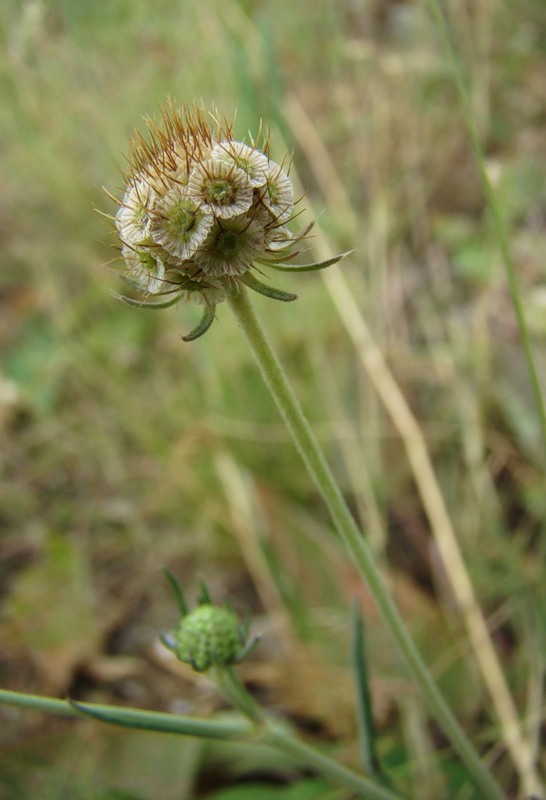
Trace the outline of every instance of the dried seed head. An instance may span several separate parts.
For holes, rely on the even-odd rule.
[[[308,233],[310,229],[293,235],[286,226],[292,216],[294,205],[294,190],[288,174],[264,152],[233,139],[232,126],[195,107],[178,111],[170,104],[162,111],[160,124],[147,119],[148,137],[137,134],[131,143],[125,192],[114,220],[122,246],[121,250],[130,281],[144,296],[143,302],[123,297],[130,304],[161,309],[180,300],[196,302],[206,306],[202,323],[187,338],[197,338],[213,321],[215,305],[239,290],[239,282],[275,299],[292,300],[296,296],[265,286],[250,272],[256,265],[291,271],[298,269],[288,263],[297,253],[292,250]],[[147,302],[147,295],[165,296],[161,301]],[[320,268],[326,264],[303,265],[306,270]]]

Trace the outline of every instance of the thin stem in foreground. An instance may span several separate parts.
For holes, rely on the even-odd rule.
[[[268,744],[296,757],[304,763],[315,768],[326,780],[350,788],[367,800],[403,800],[401,795],[384,788],[371,779],[352,771],[310,746],[293,737],[280,725],[264,717],[260,709],[232,671],[226,678],[224,689],[226,694],[238,709],[250,719],[232,720],[204,720],[190,716],[88,703],[73,703],[69,701],[27,694],[0,689],[0,704],[73,717],[85,716],[109,724],[133,729],[206,738]]]
[[[375,776],[366,777],[357,773],[325,755],[318,749],[301,741],[292,735],[285,724],[276,722],[269,718],[247,690],[232,667],[214,667],[208,675],[228,701],[257,726],[259,741],[281,750],[305,764],[314,767],[318,773],[333,783],[352,789],[366,800],[403,800],[403,796],[388,787],[380,785],[379,779]]]
[[[249,342],[265,382],[272,394],[311,476],[327,504],[336,527],[348,551],[371,592],[387,626],[396,642],[407,666],[419,685],[431,708],[475,782],[481,789],[485,800],[503,800],[504,795],[482,762],[442,696],[419,653],[384,582],[366,541],[356,524],[319,446],[315,436],[289,384],[286,376],[269,342],[243,287],[240,293],[228,300]]]
[[[80,718],[84,716],[119,726],[142,730],[224,740],[245,740],[255,734],[255,727],[248,720],[210,720],[184,715],[90,703],[82,703],[0,689],[0,704],[41,712],[57,714],[63,716]]]

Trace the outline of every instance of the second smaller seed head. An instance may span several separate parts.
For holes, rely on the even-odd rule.
[[[227,666],[237,662],[243,652],[246,638],[246,632],[234,612],[227,608],[205,604],[197,607],[181,620],[173,638],[173,649],[179,660],[192,665],[193,669],[202,673],[213,666]]]

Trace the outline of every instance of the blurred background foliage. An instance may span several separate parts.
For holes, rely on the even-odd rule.
[[[501,262],[456,98],[431,20],[419,0],[200,0],[4,0],[1,6],[0,351],[0,684],[8,689],[207,714],[220,706],[215,694],[158,647],[158,634],[174,625],[175,609],[160,573],[168,565],[191,594],[203,574],[217,600],[229,597],[239,610],[251,613],[263,642],[240,672],[264,702],[351,764],[358,761],[349,652],[349,603],[356,597],[364,609],[380,755],[386,767],[411,796],[473,798],[461,769],[407,679],[366,591],[336,543],[335,535],[226,306],[206,338],[188,346],[179,341],[198,319],[192,306],[147,315],[110,299],[119,280],[103,266],[115,256],[109,223],[95,211],[114,212],[101,186],[119,192],[128,137],[166,101],[215,103],[227,116],[237,110],[237,135],[269,125],[274,159],[293,149],[295,170],[333,250],[356,249],[340,269],[421,426],[463,552],[519,709],[541,708],[546,626],[544,569],[546,508],[539,433]],[[451,596],[400,436],[381,403],[319,275],[279,278],[278,285],[301,296],[296,306],[255,299],[344,490],[391,579],[400,606],[430,666],[470,735],[486,753],[499,737]],[[115,731],[0,708],[0,798],[147,800],[204,797],[343,798],[279,756],[202,742]],[[445,8],[463,61],[490,171],[507,219],[535,353],[542,371],[546,362],[546,226],[546,5],[540,0],[470,2],[448,0]],[[491,755],[509,791],[514,781],[509,765],[495,749]],[[435,753],[448,777],[445,784],[436,772]]]

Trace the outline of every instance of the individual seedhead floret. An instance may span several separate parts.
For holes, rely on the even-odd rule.
[[[195,254],[194,258],[196,262],[207,276],[240,276],[246,273],[264,252],[264,229],[254,220],[244,215],[233,219],[223,220],[217,220],[208,238],[203,245]]]
[[[212,158],[196,164],[190,173],[187,188],[188,194],[202,210],[213,215],[218,219],[228,219],[239,216],[249,210],[253,200],[253,188],[245,172],[237,167]]]
[[[231,166],[234,165],[245,173],[251,186],[255,188],[259,188],[265,184],[267,180],[269,168],[269,159],[265,154],[256,149],[238,141],[223,141],[217,143],[212,150],[211,157],[216,160]]]
[[[161,199],[156,202],[150,222],[150,233],[155,242],[162,246],[170,255],[178,259],[185,260],[190,259],[200,246],[206,239],[214,223],[214,217],[196,204],[194,200],[187,195],[186,187],[176,184]]]
[[[269,161],[268,170],[266,182],[260,194],[260,200],[276,221],[278,223],[283,223],[289,220],[292,214],[294,206],[294,191],[292,182],[287,174],[282,167],[273,161]]]
[[[146,240],[149,234],[150,224],[150,210],[155,200],[156,194],[154,190],[146,180],[139,178],[130,183],[121,202],[115,218],[115,223],[121,240],[131,245],[137,245]]]
[[[146,294],[153,295],[163,293],[168,285],[166,281],[166,272],[165,263],[156,249],[143,246],[132,246],[125,244],[122,247],[122,255],[127,265],[130,277],[135,285]]]

